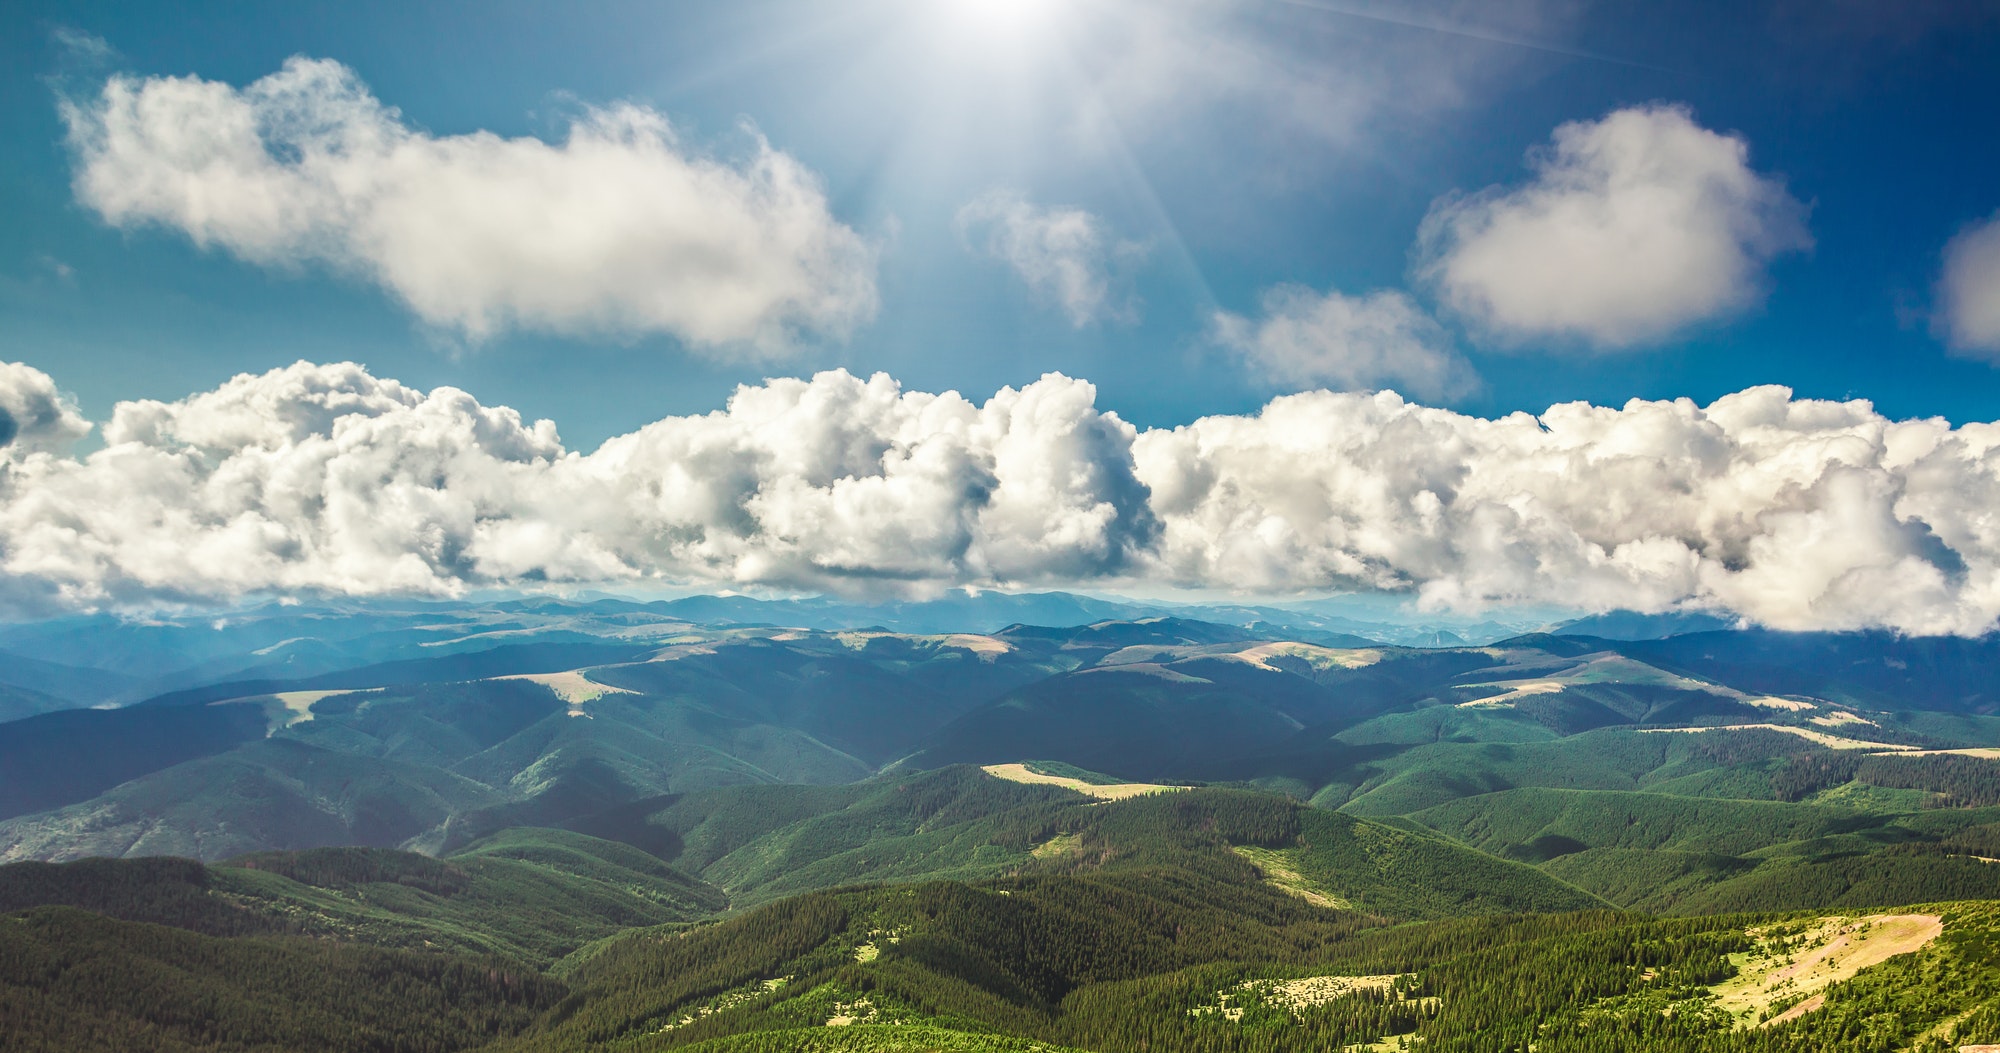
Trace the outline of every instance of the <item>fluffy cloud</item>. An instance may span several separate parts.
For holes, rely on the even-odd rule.
[[[511,409],[485,407],[455,388],[419,392],[351,365],[298,364],[179,401],[121,403],[105,431],[105,447],[83,459],[40,458],[15,467],[0,492],[0,576],[50,607],[226,597],[256,591],[449,593],[469,585],[545,581],[625,581],[646,578],[741,584],[862,588],[955,581],[1052,581],[1097,578],[1126,571],[1155,531],[1129,457],[1132,428],[1095,408],[1091,385],[1055,376],[976,405],[954,394],[905,393],[883,375],[864,381],[841,371],[743,389],[717,414],[663,419],[583,457],[564,450],[550,421],[526,423]]]
[[[1555,130],[1552,148],[1531,157],[1536,179],[1524,186],[1443,199],[1434,205],[1420,232],[1421,272],[1450,307],[1505,341],[1553,336],[1607,349],[1658,341],[1690,325],[1730,316],[1762,301],[1768,263],[1780,254],[1810,247],[1803,208],[1777,180],[1751,170],[1745,141],[1703,129],[1683,107],[1652,106],[1615,111],[1599,121],[1566,123]]]
[[[283,267],[316,260],[374,281],[401,299],[424,321],[477,339],[513,326],[563,333],[670,334],[696,346],[780,350],[804,333],[844,336],[876,310],[873,249],[834,218],[814,174],[760,140],[750,157],[734,164],[691,152],[658,113],[629,104],[588,111],[558,145],[485,133],[439,137],[412,128],[370,94],[352,71],[336,62],[293,58],[280,71],[241,89],[192,77],[111,78],[95,98],[64,101],[78,200],[118,227],[160,224],[259,264]]]
[[[35,452],[61,451],[88,433],[90,426],[46,374],[25,365],[0,362],[0,462]]]
[[[1134,313],[1132,305],[1112,302],[1113,268],[1137,257],[1143,250],[1141,246],[1112,238],[1101,219],[1082,209],[1039,206],[1012,192],[994,190],[961,207],[956,218],[961,233],[987,255],[1008,265],[1037,296],[1059,307],[1078,329],[1103,318],[1130,320]]]
[[[349,365],[298,364],[174,402],[128,402],[115,408],[102,448],[83,457],[51,451],[83,428],[70,410],[57,410],[41,450],[0,463],[0,602],[22,611],[223,599],[254,593],[446,593],[479,585],[643,580],[904,593],[942,587],[1137,581],[1263,593],[1353,588],[1414,590],[1428,603],[1461,607],[1516,602],[1653,611],[1706,606],[1790,630],[1884,626],[1915,633],[1978,633],[2000,615],[2000,425],[1887,420],[1866,403],[1796,400],[1784,388],[1754,388],[1710,403],[1633,401],[1618,409],[1575,403],[1489,421],[1410,403],[1395,395],[1312,392],[1275,399],[1259,412],[1140,432],[1097,406],[1091,385],[1055,374],[979,403],[836,372],[742,388],[719,412],[660,420],[584,456],[564,449],[554,428],[446,387],[423,393]],[[60,404],[46,375],[18,365],[0,370],[0,405]]]
[[[1404,293],[1383,290],[1352,298],[1333,289],[1322,295],[1302,287],[1286,285],[1269,290],[1262,298],[1263,316],[1255,320],[1221,311],[1213,319],[1217,340],[1270,380],[1294,386],[1328,385],[1352,390],[1394,385],[1430,398],[1460,393],[1471,384],[1471,369],[1452,349],[1443,329]]]
[[[1602,609],[1664,610],[1687,604],[1735,610],[1763,624],[1792,630],[1887,626],[1915,633],[1980,632],[2000,614],[2000,425],[1887,420],[1866,404],[1795,400],[1783,388],[1763,387],[1728,396],[1704,408],[1686,400],[1599,407],[1576,403],[1490,421],[1413,405],[1396,396],[1309,393],[1275,400],[1255,417],[1216,417],[1139,436],[1134,455],[1164,531],[1155,551],[1167,580],[1260,590],[1319,584],[1414,589],[1428,602],[1451,606],[1525,600]]]
[[[1968,229],[1952,240],[1945,250],[1943,273],[1939,283],[1940,299],[1939,326],[1954,349],[2000,362],[2000,213]]]

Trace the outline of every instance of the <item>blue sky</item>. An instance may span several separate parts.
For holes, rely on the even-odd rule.
[[[1575,5],[1346,5],[1347,14],[1290,4],[1245,4],[1227,17],[1238,42],[1303,67],[1377,56],[1326,83],[1351,111],[1316,129],[1273,88],[1168,89],[1095,80],[1146,74],[1088,69],[1100,56],[1056,4],[1014,26],[967,3],[855,3],[836,19],[815,4],[767,4],[351,5],[317,11],[276,4],[10,5],[0,110],[0,194],[11,218],[0,235],[0,308],[11,356],[52,373],[96,417],[120,397],[172,397],[297,359],[353,358],[420,387],[448,383],[559,423],[572,445],[588,445],[666,413],[713,409],[737,382],[837,365],[976,396],[1056,370],[1094,380],[1103,404],[1144,425],[1253,408],[1288,384],[1253,375],[1210,339],[1213,310],[1254,313],[1260,291],[1281,281],[1354,292],[1410,286],[1413,235],[1437,196],[1525,181],[1524,157],[1559,125],[1647,102],[1686,103],[1701,126],[1743,136],[1753,169],[1776,176],[1808,208],[1813,248],[1772,262],[1768,298],[1739,314],[1614,354],[1592,354],[1538,339],[1504,352],[1453,324],[1451,337],[1484,382],[1449,403],[1485,415],[1572,399],[1709,398],[1756,383],[1785,383],[1807,396],[1872,398],[1886,414],[1993,419],[2000,378],[1986,361],[1949,355],[1928,320],[1944,244],[2000,206],[2000,142],[1991,134],[2000,100],[2000,23],[1968,5],[1769,4]],[[86,84],[92,74],[191,75],[241,86],[275,71],[292,54],[341,61],[411,124],[437,134],[558,135],[576,108],[633,99],[660,110],[706,150],[743,149],[742,120],[823,179],[835,217],[881,244],[878,313],[843,339],[814,339],[782,359],[691,353],[670,335],[499,334],[474,344],[429,330],[377,287],[317,265],[262,268],[154,225],[119,231],[76,202],[51,83]],[[996,262],[972,251],[952,220],[961,205],[996,187],[1100,216],[1111,235],[1147,246],[1125,275],[1136,316],[1075,327]],[[95,35],[116,54],[89,64],[56,39],[63,29]],[[1076,114],[1121,91],[1129,95],[1101,126],[1081,127]]]
[[[1773,627],[1985,632],[2000,618],[2000,366],[2000,7],[1965,2],[1437,3],[1331,0],[755,0],[734,4],[48,4],[28,0],[0,20],[0,614],[216,602],[274,594],[446,593],[484,587],[662,586],[920,595],[951,587],[1078,587],[1278,598],[1378,590],[1437,609],[1721,610]]]

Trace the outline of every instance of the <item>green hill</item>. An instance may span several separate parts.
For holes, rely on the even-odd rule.
[[[487,840],[448,860],[389,850],[351,847],[259,853],[209,867],[186,859],[85,860],[66,864],[22,863],[0,867],[0,914],[48,906],[74,907],[129,921],[167,925],[212,935],[290,934],[333,938],[391,948],[443,950],[507,958],[545,968],[591,942],[630,928],[704,919],[728,906],[722,893],[625,845],[561,831],[521,829]]]
[[[1877,905],[1955,899],[2000,898],[2000,870],[1981,861],[1999,843],[1990,809],[1940,809],[1898,814],[1823,805],[1682,797],[1651,793],[1524,788],[1462,799],[1411,814],[1412,820],[1495,855],[1539,864],[1543,871],[1622,906],[1649,911],[1697,913]]]
[[[1863,831],[1883,831],[1890,823],[1885,817],[1862,814],[1846,809],[1774,802],[1697,798],[1652,793],[1554,789],[1535,786],[1464,798],[1409,814],[1412,819],[1489,853],[1538,863],[1587,848],[1619,848],[1741,855],[1779,844]]]
[[[1199,788],[1098,803],[1061,787],[1011,783],[962,766],[847,787],[740,787],[680,797],[629,821],[675,835],[680,865],[747,875],[749,895],[773,896],[794,873],[835,881],[872,847],[909,868],[983,866],[981,851],[1005,854],[1001,870],[973,881],[929,880],[805,891],[691,927],[728,906],[719,892],[629,845],[558,830],[510,830],[443,859],[373,848],[265,853],[210,867],[186,860],[107,860],[0,867],[0,1021],[33,1048],[581,1051],[587,1049],[938,1051],[1320,1050],[1383,1041],[1466,1053],[1498,1049],[1719,1051],[1809,1048],[1931,1048],[2000,1034],[2000,910],[1985,902],[1901,912],[1938,916],[1943,930],[1824,988],[1806,1016],[1765,1031],[1755,1023],[1790,1006],[1781,991],[1741,1001],[1730,979],[1809,952],[1879,912],[1988,865],[1949,853],[1994,838],[1994,810],[1954,810],[1892,818],[1770,802],[1739,802],[1808,816],[1790,855],[1725,856],[1709,850],[1731,835],[1719,802],[1651,795],[1516,791],[1426,816],[1472,832],[1486,815],[1518,810],[1524,818],[1489,830],[1493,841],[1560,828],[1607,842],[1543,864],[1601,884],[1632,870],[1635,884],[1702,879],[1683,907],[1770,909],[1791,892],[1848,908],[1840,920],[1766,914],[1653,920],[1617,912],[1535,867],[1485,854],[1418,826],[1381,823],[1244,790]],[[1865,855],[1827,856],[1816,847],[1866,834],[1837,829],[1841,815],[1909,831],[1910,840]],[[322,990],[296,990],[311,975],[327,977]],[[413,1013],[425,1021],[383,1037]]]
[[[1913,1048],[1931,1053],[2000,1035],[2000,916],[1991,903],[1947,904],[1891,916],[1741,916],[1652,921],[1608,912],[1458,920],[1390,927],[1339,922],[1345,915],[1239,887],[1224,893],[1192,873],[1165,868],[1118,877],[1026,877],[973,886],[950,883],[812,894],[779,902],[712,928],[667,938],[641,934],[615,943],[573,974],[564,1008],[497,1050],[539,1053],[585,1049],[838,1050],[1020,1049],[1019,1040],[1111,1053],[1159,1050],[1522,1049],[1562,1052]],[[1796,989],[1821,992],[1807,1000],[1764,984],[1800,959],[1824,964]],[[1799,1011],[1774,1027],[1758,1026],[1794,1006]],[[838,1025],[869,1029],[834,1039]]]
[[[865,882],[992,878],[1007,874],[1108,872],[1140,864],[1212,867],[1229,880],[1260,880],[1257,860],[1266,871],[1298,871],[1298,891],[1399,918],[1428,918],[1464,913],[1587,908],[1602,902],[1526,866],[1503,861],[1435,836],[1323,811],[1268,794],[1206,789],[1100,803],[1058,786],[1009,783],[969,766],[952,767],[845,787],[742,786],[675,798],[653,813],[588,825],[598,834],[653,846],[677,865],[727,890],[738,907],[818,888]]]
[[[291,739],[271,738],[160,771],[122,785],[88,801],[0,823],[0,862],[22,859],[68,860],[92,856],[178,855],[218,859],[258,850],[349,844],[396,845],[460,813],[503,800],[492,788],[436,767],[316,748]]]
[[[281,1050],[291,1053],[442,1053],[473,1048],[523,1029],[563,997],[563,986],[515,963],[435,953],[391,950],[344,942],[278,937],[220,938],[163,926],[121,921],[69,908],[43,908],[0,921],[0,1031],[8,1049],[31,1053],[86,1050],[170,1053],[246,1053]]]

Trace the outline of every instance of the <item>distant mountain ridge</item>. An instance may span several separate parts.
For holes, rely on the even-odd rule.
[[[0,725],[0,861],[0,968],[0,1011],[8,1032],[60,1048],[214,1049],[218,1027],[256,1048],[571,1051],[617,1043],[715,1053],[1029,1053],[1062,1050],[1377,1048],[1491,1049],[1493,1037],[1584,1053],[1640,1042],[1647,1049],[1837,1048],[1861,1031],[1928,1053],[1945,1039],[2000,1037],[2000,940],[2000,710],[1991,687],[2000,641],[1726,630],[1618,640],[1556,627],[1471,646],[1408,647],[1347,634],[1158,614],[931,634],[774,624],[688,621],[693,609],[608,600],[427,607],[328,630],[317,653],[395,657],[311,675],[197,683],[125,708],[58,711]],[[1809,998],[1734,994],[1788,955],[1844,955],[1877,932],[1908,947]],[[218,643],[209,668],[241,667]]]

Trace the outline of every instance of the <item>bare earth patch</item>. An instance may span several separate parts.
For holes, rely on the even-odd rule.
[[[1807,925],[1746,930],[1759,941],[1757,949],[1731,958],[1738,963],[1739,975],[1711,989],[1720,1007],[1737,1019],[1740,1026],[1751,1026],[1775,1005],[1794,1001],[1788,1008],[1757,1025],[1769,1026],[1794,1020],[1824,1005],[1824,989],[1853,977],[1862,970],[1896,956],[1917,951],[1943,933],[1942,919],[1936,915],[1907,914],[1825,918]]]
[[[985,765],[982,770],[995,777],[1019,783],[1057,785],[1103,800],[1120,800],[1147,794],[1180,791],[1188,787],[1157,784],[1131,783],[1101,785],[1087,783],[1078,779],[1047,775],[1031,771],[1023,763]]]

